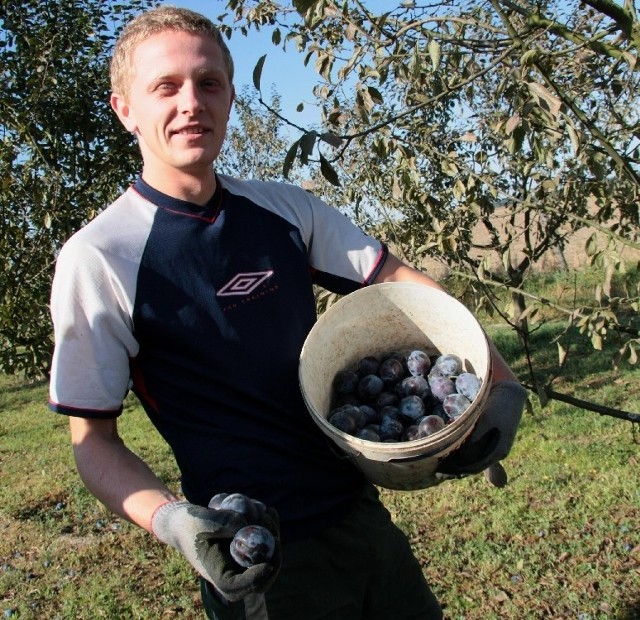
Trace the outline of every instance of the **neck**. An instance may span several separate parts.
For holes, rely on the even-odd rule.
[[[144,181],[157,190],[172,197],[199,205],[204,205],[210,200],[214,193],[216,188],[216,179],[213,167],[209,167],[206,173],[191,174],[190,172],[173,170],[168,174],[153,174],[147,168],[143,168],[142,177]]]

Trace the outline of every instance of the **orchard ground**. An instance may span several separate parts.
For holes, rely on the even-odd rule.
[[[544,409],[532,394],[530,410],[525,413],[514,449],[504,464],[510,480],[506,488],[495,489],[480,475],[413,492],[382,490],[383,498],[396,521],[408,535],[426,575],[443,604],[447,620],[535,619],[640,620],[640,430],[637,425],[552,401]],[[203,619],[195,573],[176,551],[155,542],[150,536],[109,513],[85,490],[75,470],[69,440],[67,419],[46,410],[46,383],[26,383],[17,377],[0,376],[0,529],[0,612],[8,619]],[[638,368],[626,365],[614,370],[611,361],[616,345],[600,352],[576,343],[554,389],[586,400],[635,413],[640,413],[640,385]],[[179,488],[178,475],[170,453],[134,400],[129,399],[120,422],[124,439],[171,488]],[[550,323],[532,334],[533,364],[540,372],[555,372],[558,361],[553,339],[564,326]],[[527,377],[527,364],[513,332],[487,325],[490,334],[519,376]]]

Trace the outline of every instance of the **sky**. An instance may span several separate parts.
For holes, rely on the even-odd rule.
[[[260,57],[267,54],[261,77],[261,87],[264,99],[269,102],[272,85],[281,97],[282,112],[284,116],[296,124],[309,128],[319,124],[319,110],[311,104],[311,92],[318,79],[313,67],[313,61],[305,68],[302,54],[298,53],[293,45],[288,45],[286,53],[271,43],[271,33],[263,28],[259,33],[252,29],[246,38],[239,33],[235,34],[227,42],[233,58],[235,67],[235,86],[237,92],[241,92],[244,85],[248,85],[252,92],[256,92],[253,86],[253,70]],[[218,16],[226,12],[226,0],[169,0],[162,3],[187,8],[202,13],[216,23]],[[302,112],[298,112],[296,108],[303,101],[305,105]]]

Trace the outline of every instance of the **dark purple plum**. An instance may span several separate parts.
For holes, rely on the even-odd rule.
[[[337,372],[334,378],[334,388],[337,394],[350,394],[356,392],[358,383],[360,378],[354,370],[349,369],[345,369]]]
[[[226,493],[218,493],[212,497],[208,504],[208,508],[215,510],[220,510],[222,501],[230,494]]]
[[[477,395],[481,386],[481,381],[479,377],[473,373],[463,372],[455,380],[456,391],[464,396],[472,402]]]
[[[380,362],[377,357],[373,356],[367,356],[358,361],[357,367],[360,377],[364,377],[368,375],[374,375],[378,373]]]
[[[354,406],[347,405],[331,412],[329,418],[329,422],[337,429],[348,434],[354,434],[358,427],[359,417],[355,417],[361,415],[361,413],[358,408]],[[357,410],[358,414],[355,413]]]
[[[413,441],[421,438],[421,436],[418,428],[415,424],[409,426],[405,428],[401,438],[402,441]]]
[[[378,413],[373,407],[366,405],[361,405],[358,407],[364,416],[365,426],[372,424],[377,421],[378,417]]]
[[[418,350],[413,350],[407,357],[406,363],[409,373],[413,376],[422,376],[427,375],[431,367],[431,363],[429,357],[424,351]]]
[[[394,385],[403,378],[404,372],[404,368],[402,362],[394,358],[388,358],[381,363],[378,373],[386,386],[390,386]]]
[[[397,395],[394,392],[384,391],[376,398],[375,405],[376,409],[380,410],[386,406],[397,406],[399,399]]]
[[[373,374],[369,374],[362,378],[358,383],[357,392],[361,399],[368,401],[373,401],[382,393],[384,386],[383,379],[378,376]]]
[[[459,418],[467,409],[471,403],[466,397],[457,393],[447,395],[443,403],[443,407],[448,416],[453,420]]]
[[[394,359],[398,361],[404,366],[405,362],[405,356],[401,353],[397,351],[393,351],[388,353],[387,353],[382,357],[382,361],[386,361],[390,359]]]
[[[416,395],[423,398],[429,394],[430,388],[428,380],[421,376],[410,376],[403,379],[396,387],[396,391],[401,399],[402,398],[412,395]]]
[[[400,421],[402,416],[401,415],[398,407],[392,406],[386,406],[381,409],[379,413],[379,417],[382,422],[385,418],[389,418]]]
[[[422,437],[426,437],[432,435],[441,430],[445,427],[445,423],[443,419],[436,415],[428,415],[423,418],[419,423],[418,428]]]
[[[392,418],[388,417],[383,419],[380,425],[380,437],[382,441],[400,441],[404,428],[401,422]]]
[[[418,395],[411,395],[400,400],[399,409],[401,415],[411,420],[416,420],[424,415],[425,411],[425,406],[423,401]]]
[[[380,436],[378,432],[369,426],[367,426],[357,432],[356,435],[357,438],[369,441],[380,442]]]
[[[245,568],[267,562],[273,557],[275,550],[275,539],[268,529],[259,525],[249,525],[239,530],[235,535],[230,544],[230,553],[234,560],[241,566]]]
[[[435,373],[430,373],[428,380],[432,395],[439,401],[442,403],[447,396],[456,392],[454,382],[449,377]]]
[[[443,354],[437,358],[433,368],[439,370],[437,371],[446,376],[456,376],[462,372],[462,361],[456,354]]]
[[[232,493],[227,495],[219,503],[218,509],[233,511],[244,515],[249,523],[258,522],[265,509],[264,503],[252,499],[240,493]],[[209,507],[213,508],[210,501]]]

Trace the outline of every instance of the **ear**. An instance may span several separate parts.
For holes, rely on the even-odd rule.
[[[123,96],[113,92],[110,99],[110,103],[112,108],[127,131],[135,133],[137,129],[137,124],[132,110]]]

